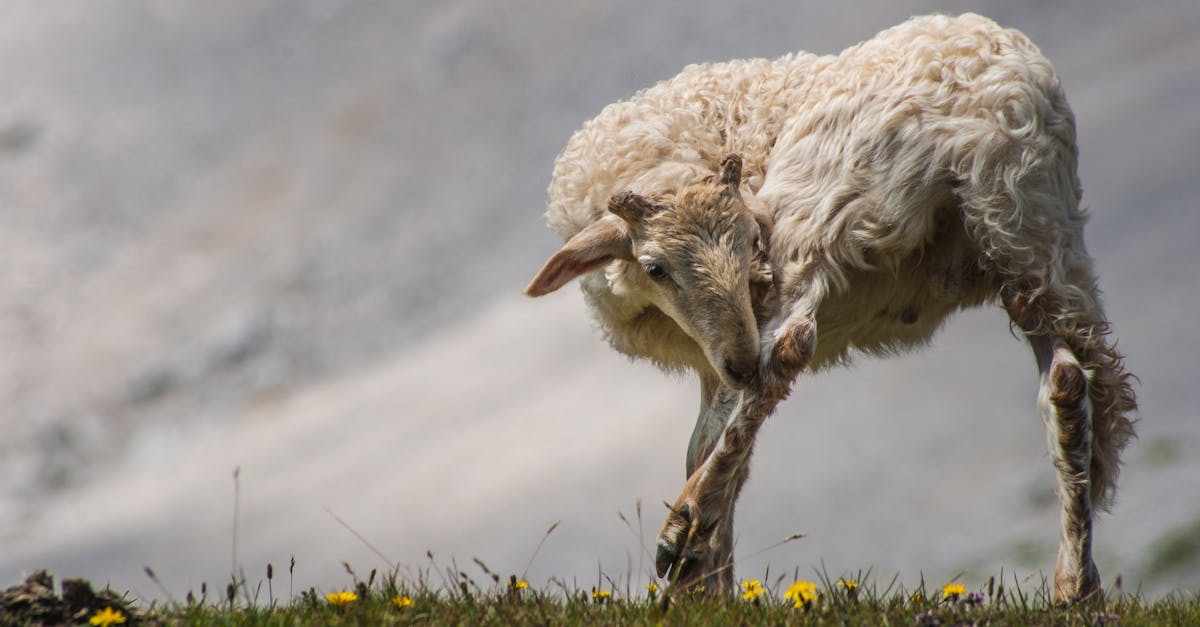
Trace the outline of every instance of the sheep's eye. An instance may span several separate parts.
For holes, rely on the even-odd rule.
[[[655,263],[645,264],[645,271],[650,278],[656,281],[665,281],[668,277],[668,272],[660,265]]]

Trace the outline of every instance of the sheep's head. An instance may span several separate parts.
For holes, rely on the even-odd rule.
[[[626,191],[614,196],[608,205],[611,214],[582,230],[548,261],[526,290],[527,295],[538,296],[554,291],[573,278],[617,259],[625,262],[609,270],[610,283],[619,283],[622,294],[656,308],[673,320],[701,348],[711,370],[732,388],[744,388],[756,374],[759,354],[759,337],[756,305],[760,311],[772,279],[765,248],[770,232],[770,219],[749,209],[739,189],[742,160],[735,154],[723,159],[721,173],[670,193],[643,196]]]

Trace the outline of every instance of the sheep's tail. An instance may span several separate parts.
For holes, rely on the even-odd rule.
[[[1108,323],[1100,320],[1076,346],[1068,345],[1090,374],[1089,395],[1093,409],[1092,424],[1091,499],[1095,507],[1106,510],[1111,506],[1114,500],[1120,463],[1120,454],[1131,438],[1135,436],[1133,421],[1129,416],[1137,410],[1137,400],[1131,384],[1136,377],[1124,367],[1124,358],[1109,335]]]

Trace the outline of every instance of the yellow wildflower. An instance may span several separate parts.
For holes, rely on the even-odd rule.
[[[799,608],[816,600],[819,595],[815,583],[803,580],[792,583],[785,593],[785,599],[793,602],[795,608]]]
[[[526,580],[519,580],[510,583],[511,587],[516,590],[528,589],[529,585]]]
[[[402,609],[413,606],[415,602],[407,596],[402,596],[398,595],[392,598],[393,604]]]
[[[122,624],[126,622],[126,617],[119,611],[114,610],[110,607],[106,607],[99,611],[89,619],[89,624],[101,627],[105,627],[117,624]]]
[[[357,600],[358,598],[356,594],[352,592],[343,591],[341,592],[330,593],[326,595],[328,602],[339,607],[347,605]]]
[[[608,599],[612,597],[612,592],[608,590],[593,590],[592,594],[592,598],[597,601],[600,602]]]
[[[657,583],[652,582],[647,585],[647,591],[649,595],[654,595],[658,592],[659,588]]]
[[[837,583],[842,587],[848,591],[854,591],[858,589],[860,585],[859,581],[843,579],[839,579]]]
[[[755,579],[750,579],[741,581],[741,586],[743,590],[740,597],[745,600],[753,600],[765,593],[765,590],[759,580]]]
[[[955,597],[966,593],[966,589],[964,585],[956,582],[952,582],[945,585],[942,590],[942,595],[946,597]]]

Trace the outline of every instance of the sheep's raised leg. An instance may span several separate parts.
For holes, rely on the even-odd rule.
[[[793,380],[808,363],[812,353],[814,335],[810,325],[790,325],[784,327],[768,350],[755,385],[742,393],[733,404],[719,437],[704,461],[692,472],[658,536],[656,566],[660,577],[670,572],[673,585],[691,589],[701,585],[710,593],[726,592],[733,589],[732,554],[732,517],[737,495],[745,481],[755,436],[763,421],[788,394]],[[697,444],[693,452],[705,447]]]

